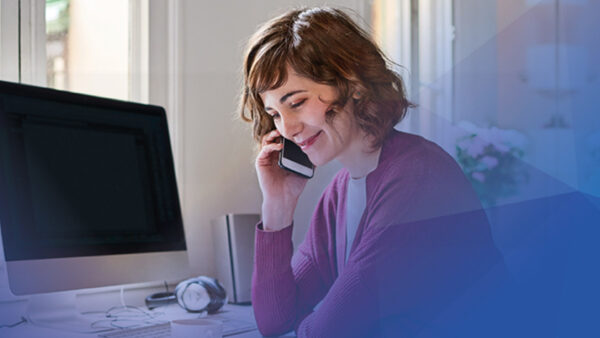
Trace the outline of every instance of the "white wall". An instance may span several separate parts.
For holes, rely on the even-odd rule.
[[[249,124],[238,119],[237,105],[241,83],[242,54],[247,40],[260,24],[274,16],[294,7],[306,5],[327,5],[354,9],[368,21],[370,1],[364,0],[313,1],[273,0],[245,1],[226,0],[220,1],[203,1],[187,0],[182,2],[181,52],[182,104],[184,126],[183,131],[183,181],[185,185],[182,205],[191,266],[194,273],[210,275],[214,274],[212,234],[210,224],[211,219],[230,212],[243,213],[260,213],[261,196],[254,168],[254,145]],[[294,244],[298,245],[306,232],[310,216],[323,190],[333,175],[340,167],[337,162],[318,169],[314,178],[310,181],[299,202],[295,217]]]

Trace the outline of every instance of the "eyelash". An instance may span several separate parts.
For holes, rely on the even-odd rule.
[[[291,104],[290,107],[294,109],[300,107],[306,100],[307,99],[303,99],[298,102],[294,104]],[[271,115],[273,119],[276,119],[280,117],[279,113],[275,113]]]
[[[296,103],[291,105],[292,108],[297,108],[301,106],[306,100],[307,99],[304,99],[300,100],[300,101]]]

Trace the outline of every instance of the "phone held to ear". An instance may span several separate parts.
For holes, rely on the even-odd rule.
[[[302,151],[300,147],[293,142],[284,138],[283,139],[283,148],[279,154],[279,166],[284,169],[290,171],[306,178],[312,178],[314,173],[314,165],[310,161],[307,155]]]

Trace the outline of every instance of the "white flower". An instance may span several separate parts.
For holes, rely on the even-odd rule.
[[[475,158],[482,154],[485,149],[489,144],[487,141],[479,137],[476,136],[471,139],[471,143],[467,146],[466,150],[469,155],[474,158]]]
[[[507,152],[511,149],[507,146],[504,131],[496,127],[492,127],[487,130],[484,137],[491,143],[492,143],[495,148],[502,153]]]
[[[487,169],[491,169],[497,166],[499,162],[497,158],[492,156],[485,156],[479,160],[489,168]]]
[[[459,145],[461,148],[466,149],[468,154],[475,157],[481,154],[487,145],[493,145],[499,152],[504,153],[509,151],[513,148],[523,149],[527,142],[526,137],[518,131],[509,129],[505,130],[493,126],[489,128],[479,128],[476,125],[469,121],[462,121],[458,123],[458,127],[464,130],[467,135],[476,135],[464,141],[471,141],[471,144],[465,144],[462,141]]]

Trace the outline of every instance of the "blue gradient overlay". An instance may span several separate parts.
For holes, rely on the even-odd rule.
[[[600,1],[496,1],[496,32],[460,60],[456,59],[452,70],[421,89],[419,97],[427,97],[429,87],[452,92],[452,117],[423,100],[415,112],[428,128],[415,131],[437,142],[458,161],[478,194],[489,220],[495,244],[502,254],[511,279],[511,285],[495,295],[496,301],[487,303],[485,319],[480,311],[464,306],[467,324],[457,331],[458,336],[579,337],[600,336],[600,214],[600,24],[596,17],[600,10]],[[457,297],[456,306],[475,292],[476,285]],[[449,328],[444,335],[454,336]],[[458,20],[470,18],[454,17]]]

